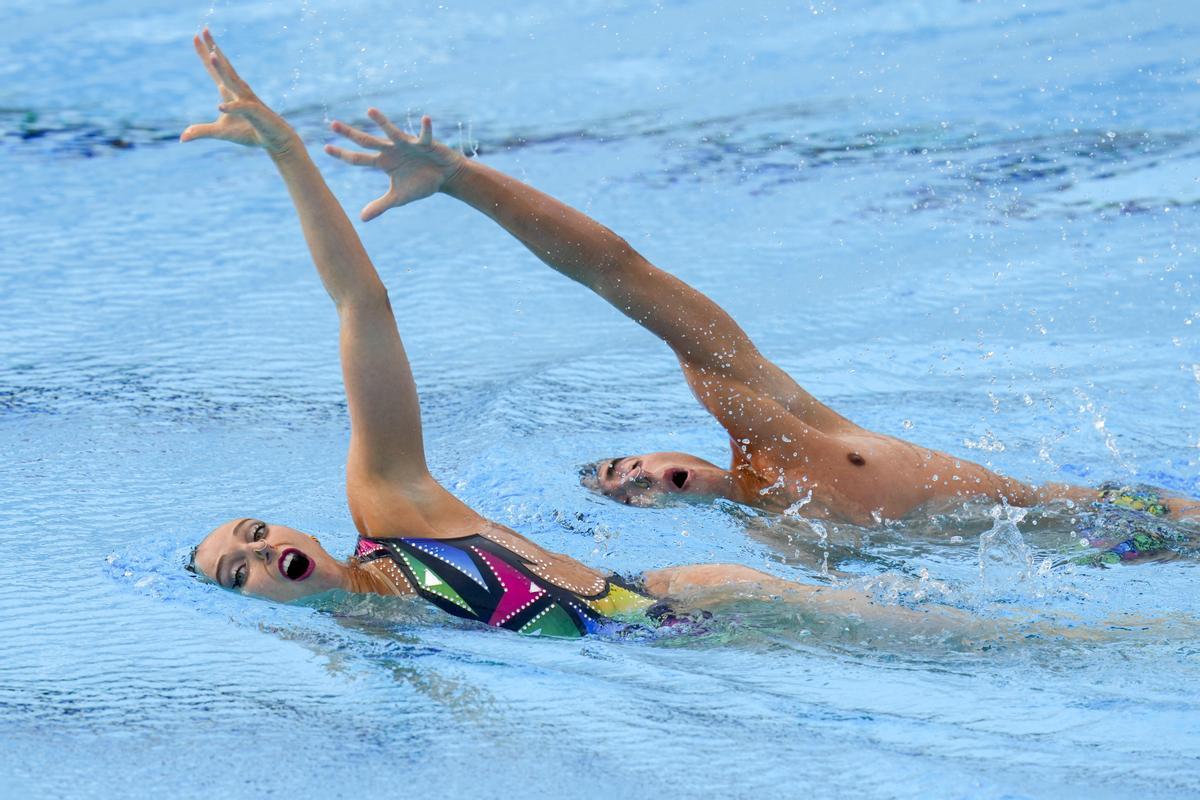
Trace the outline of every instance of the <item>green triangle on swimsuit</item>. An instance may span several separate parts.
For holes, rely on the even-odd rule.
[[[553,604],[532,620],[520,628],[519,632],[522,634],[569,638],[577,638],[582,635],[570,615],[557,604]]]
[[[421,561],[405,552],[401,551],[401,555],[416,579],[420,588],[437,595],[455,604],[474,615],[475,611],[466,603],[460,595],[443,580],[429,567]]]

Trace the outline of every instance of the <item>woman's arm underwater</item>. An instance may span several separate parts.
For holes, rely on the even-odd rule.
[[[221,93],[220,115],[214,123],[189,126],[180,137],[182,142],[208,137],[266,149],[283,179],[292,199],[317,271],[339,314],[341,362],[351,422],[351,439],[347,469],[348,494],[356,523],[383,518],[421,530],[422,523],[437,523],[439,516],[477,526],[481,518],[446,492],[429,474],[424,453],[418,395],[385,288],[350,221],[321,176],[296,132],[254,94],[207,32],[193,41],[197,52]],[[383,495],[387,502],[371,502]]]
[[[369,115],[389,136],[385,140],[336,121],[333,130],[375,153],[353,152],[329,144],[325,151],[353,165],[375,167],[388,173],[392,181],[388,192],[364,208],[363,220],[373,219],[389,209],[438,192],[448,194],[490,217],[550,267],[584,285],[668,344],[677,356],[690,384],[699,392],[699,382],[716,378],[732,381],[771,398],[810,426],[827,431],[853,429],[853,424],[812,397],[781,369],[762,356],[739,325],[711,299],[672,275],[654,266],[617,234],[587,215],[505,174],[463,156],[433,139],[429,118],[424,116],[418,138],[402,133],[379,111],[371,108]]]

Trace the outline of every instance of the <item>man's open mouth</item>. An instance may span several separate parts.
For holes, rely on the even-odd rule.
[[[294,548],[287,548],[281,555],[279,561],[279,570],[284,577],[293,581],[303,581],[311,575],[315,567],[315,562],[300,551]]]
[[[689,474],[688,470],[681,469],[671,470],[670,477],[670,481],[679,489],[684,489],[688,480]]]

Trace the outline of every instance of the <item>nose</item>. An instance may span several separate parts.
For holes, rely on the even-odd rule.
[[[637,459],[631,464],[629,468],[624,474],[622,479],[624,484],[628,487],[635,487],[639,489],[649,489],[653,486],[653,482],[652,478],[646,475],[642,468],[643,465],[641,459]]]
[[[264,543],[257,543],[257,545],[252,547],[252,551],[254,555],[265,563],[270,564],[273,556],[273,552],[270,547],[270,546]]]
[[[620,466],[625,459],[611,459],[602,461],[597,464],[597,478],[601,488],[610,489],[620,485],[622,481],[622,474],[620,470]]]

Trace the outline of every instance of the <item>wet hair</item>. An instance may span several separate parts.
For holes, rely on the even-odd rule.
[[[579,470],[580,484],[589,490],[614,500],[628,504],[629,487],[623,482],[610,489],[603,486],[600,480],[600,469],[603,464],[623,460],[624,457],[618,457],[614,459],[608,458],[581,466]]]
[[[591,491],[602,492],[599,481],[599,472],[598,463],[588,463],[580,467],[578,471],[579,479],[580,484]]]
[[[187,563],[184,566],[185,571],[201,582],[216,584],[214,580],[202,572],[196,563],[196,559],[199,546],[198,544],[191,549]]]
[[[610,489],[603,486],[600,481],[599,472],[602,465],[614,461],[611,457],[583,465],[579,469],[580,484],[589,490],[616,502],[641,507],[649,507],[658,504],[659,493],[648,494],[644,490],[647,486],[638,485],[636,481],[632,484],[622,482]],[[617,457],[615,461],[621,461],[626,457]]]

